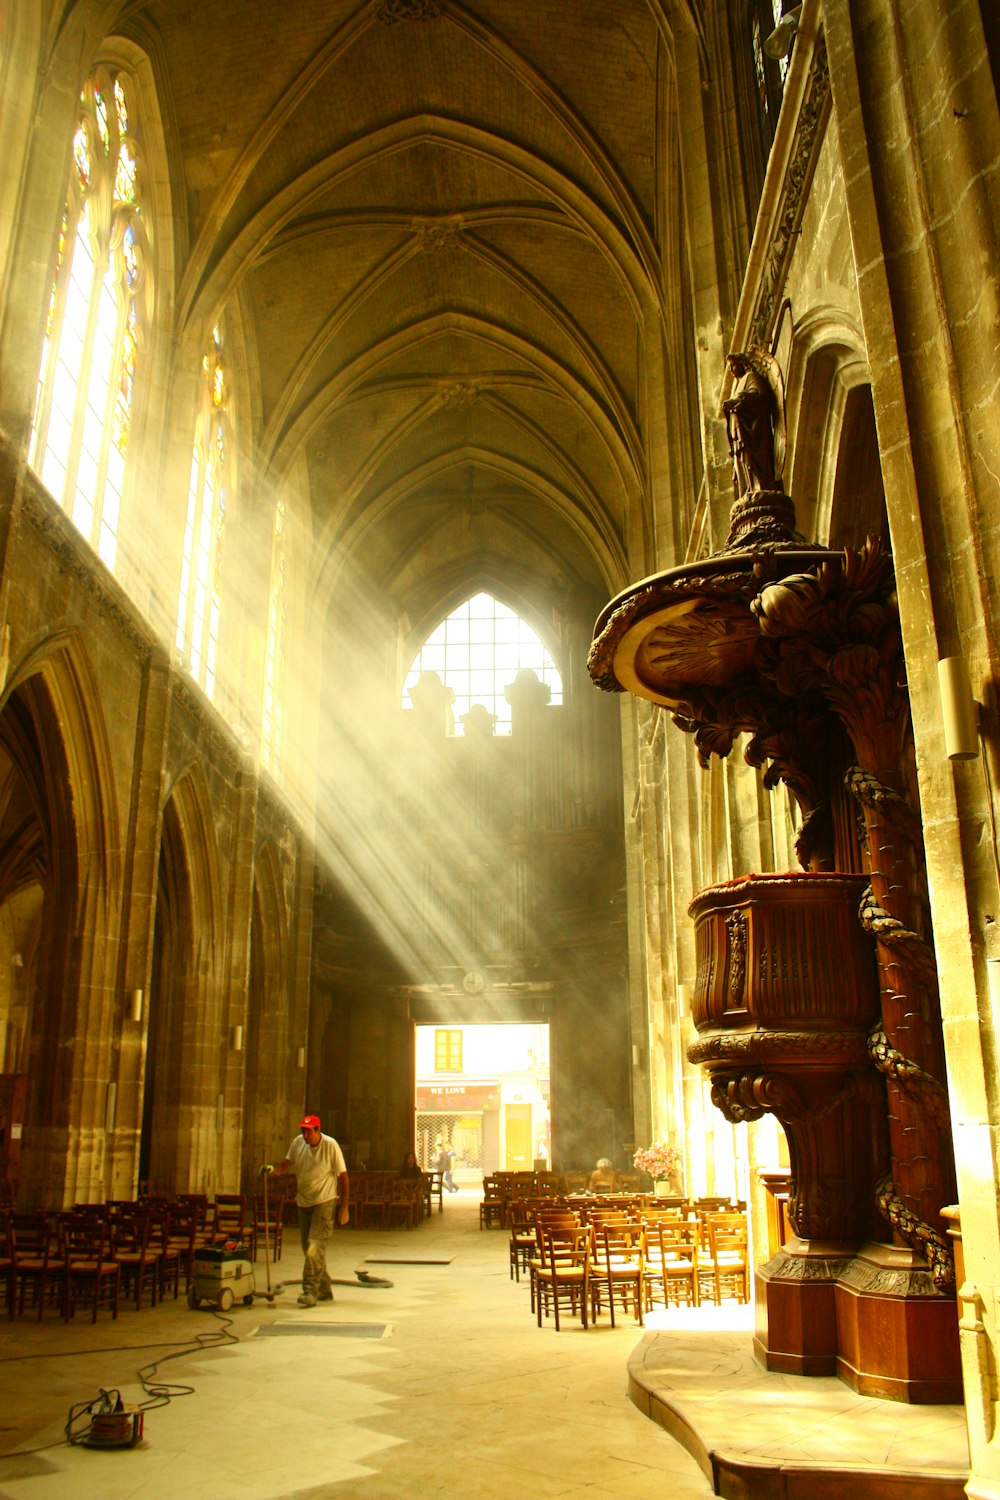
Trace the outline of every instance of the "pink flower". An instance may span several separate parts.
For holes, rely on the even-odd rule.
[[[682,1159],[680,1151],[665,1142],[656,1142],[650,1146],[637,1149],[633,1157],[633,1166],[647,1173],[655,1180],[666,1180],[678,1174]]]

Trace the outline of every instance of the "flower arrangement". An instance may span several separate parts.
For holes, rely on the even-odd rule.
[[[656,1181],[665,1181],[678,1175],[683,1157],[678,1149],[664,1142],[656,1142],[650,1146],[637,1148],[633,1157],[633,1166],[639,1170],[646,1172]]]

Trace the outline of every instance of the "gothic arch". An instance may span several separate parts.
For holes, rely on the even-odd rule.
[[[795,500],[799,530],[809,539],[825,541],[829,535],[841,442],[850,392],[860,386],[867,386],[870,378],[861,330],[854,321],[832,307],[817,307],[797,322],[787,363],[786,389],[789,465],[784,482]]]
[[[0,900],[26,900],[32,914],[20,974],[19,1006],[24,1030],[19,1056],[27,1078],[26,1135],[22,1160],[26,1191],[40,1203],[53,1207],[103,1189],[106,1091],[111,1072],[111,1050],[121,1021],[116,1006],[122,875],[121,838],[113,789],[112,758],[100,699],[87,655],[77,638],[53,637],[20,663],[7,690],[0,715],[0,750],[6,765],[0,859],[5,882]],[[63,1044],[66,1037],[80,1038],[72,1048]]]
[[[286,895],[282,854],[270,839],[260,849],[255,860],[251,923],[244,1092],[243,1183],[252,1190],[258,1166],[282,1143],[289,1130],[288,1105],[297,1050],[291,1030],[288,947],[290,916]]]
[[[433,600],[422,609],[418,617],[408,621],[408,628],[399,642],[403,674],[407,670],[420,647],[437,624],[472,595],[480,591],[486,592],[511,609],[531,626],[554,658],[564,680],[568,678],[564,644],[553,629],[551,618],[543,618],[536,594],[522,590],[511,578],[508,570],[490,566],[488,560],[478,559],[472,572],[464,564],[446,577],[438,577]]]
[[[204,775],[199,766],[191,766],[174,781],[164,805],[157,884],[139,1179],[160,1190],[207,1191],[217,1178],[220,1148],[217,1126],[217,1099],[223,1087],[225,1052],[219,859]]]

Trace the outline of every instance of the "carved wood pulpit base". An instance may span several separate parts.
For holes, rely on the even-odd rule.
[[[756,1358],[769,1371],[802,1375],[837,1375],[858,1394],[914,1404],[961,1404],[963,1397],[956,1301],[937,1292],[925,1262],[909,1249],[871,1242],[854,1251],[838,1242],[793,1240],[755,1272],[756,1331],[753,1344]]]

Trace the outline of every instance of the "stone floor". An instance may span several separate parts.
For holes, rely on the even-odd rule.
[[[911,1477],[964,1464],[964,1425],[960,1408],[915,1409],[855,1399],[838,1381],[793,1381],[764,1374],[752,1363],[746,1309],[658,1314],[645,1335],[633,1325],[536,1329],[525,1287],[509,1280],[506,1234],[478,1229],[478,1192],[469,1189],[449,1198],[416,1232],[339,1232],[330,1257],[332,1274],[345,1280],[333,1304],[304,1311],[295,1304],[300,1255],[290,1236],[273,1282],[285,1289],[226,1316],[171,1300],[158,1309],[89,1318],[0,1321],[0,1483],[0,1500],[325,1500],[329,1497],[553,1497],[595,1500],[691,1500],[711,1495],[712,1454],[723,1449],[748,1454],[766,1467],[818,1457],[820,1466],[890,1466]],[[152,1380],[179,1388],[169,1403],[148,1410],[139,1447],[105,1452],[65,1444],[63,1430],[70,1407],[116,1387],[128,1403],[145,1400],[137,1372],[160,1361]],[[360,1285],[355,1269],[392,1281],[391,1287]],[[651,1422],[628,1398],[629,1386],[657,1419]],[[860,1493],[847,1473],[844,1497]],[[659,1423],[676,1430],[695,1458]]]

